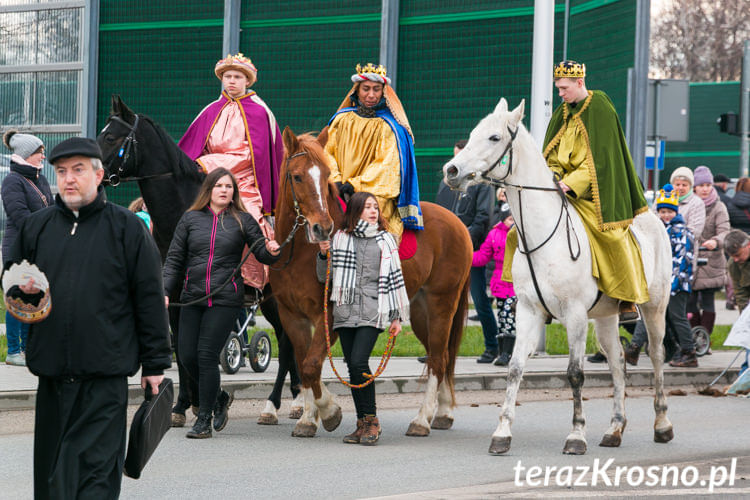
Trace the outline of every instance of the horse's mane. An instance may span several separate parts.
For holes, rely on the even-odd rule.
[[[174,140],[161,125],[145,114],[139,114],[140,118],[150,124],[153,129],[156,133],[158,139],[164,146],[162,149],[167,157],[167,164],[171,166],[172,170],[176,177],[189,178],[202,183],[202,179],[196,165],[179,147]],[[124,120],[124,118],[121,113],[112,113],[117,116]]]
[[[202,180],[195,162],[188,157],[179,147],[174,140],[161,125],[152,120],[148,115],[141,115],[141,118],[146,120],[153,128],[156,132],[159,139],[165,146],[163,150],[168,157],[168,164],[172,166],[175,176],[191,178],[201,182]]]
[[[305,133],[298,136],[297,137],[301,149],[309,155],[315,164],[320,165],[324,165],[330,171],[330,167],[328,163],[327,157],[324,152],[323,148],[312,133]]]

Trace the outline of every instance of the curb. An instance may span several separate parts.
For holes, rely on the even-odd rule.
[[[698,387],[706,386],[722,372],[719,370],[698,368],[689,370],[664,370],[664,386],[679,386],[692,385]],[[507,386],[506,380],[507,372],[500,372],[496,374],[466,375],[455,375],[455,391],[484,390],[504,390]],[[273,381],[223,381],[222,388],[234,394],[234,399],[266,399],[273,389]],[[426,377],[413,377],[376,378],[376,392],[380,394],[423,393]],[[548,372],[526,372],[521,383],[521,389],[563,389],[569,387],[567,373],[558,371]],[[0,391],[0,411],[15,410],[34,410],[36,401],[36,391]],[[626,376],[626,387],[653,387],[654,379],[652,370],[641,369],[628,372]],[[612,377],[608,371],[591,371],[586,373],[584,387],[612,387]],[[348,395],[351,391],[333,378],[323,379],[331,393],[338,395]],[[139,405],[143,399],[143,389],[137,385],[130,385],[129,390],[129,405]],[[727,385],[737,378],[739,368],[731,368],[716,382],[721,385]],[[289,395],[289,382],[284,387],[284,394]]]

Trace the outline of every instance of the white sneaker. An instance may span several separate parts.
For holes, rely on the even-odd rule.
[[[7,355],[5,363],[8,365],[21,366],[26,366],[25,357],[20,353],[15,354]]]

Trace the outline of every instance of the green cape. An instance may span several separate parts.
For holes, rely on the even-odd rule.
[[[648,209],[641,183],[636,173],[616,111],[609,97],[603,91],[590,91],[588,97],[572,110],[576,114],[570,115],[571,109],[568,104],[564,103],[557,107],[550,120],[544,142],[544,156],[546,160],[553,148],[558,145],[564,132],[563,125],[571,120],[576,120],[589,146],[584,165],[588,168],[592,182],[593,201],[596,205],[599,231],[629,226],[634,216]]]

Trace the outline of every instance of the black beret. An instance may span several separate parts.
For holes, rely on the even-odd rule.
[[[53,148],[47,159],[51,164],[60,159],[75,156],[83,156],[93,158],[102,159],[102,155],[101,150],[95,140],[81,137],[73,137],[63,141]]]
[[[723,174],[719,173],[719,174],[714,175],[714,183],[725,182],[731,182],[731,179],[727,176]]]

